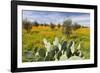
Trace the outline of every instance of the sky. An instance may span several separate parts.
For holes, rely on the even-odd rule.
[[[76,22],[79,24],[86,26],[90,26],[90,14],[88,13],[81,13],[77,12],[79,13],[73,12],[61,12],[47,11],[41,11],[27,10],[23,10],[22,14],[23,16],[23,20],[27,18],[27,20],[32,22],[37,21],[39,23],[45,23],[50,24],[51,22],[55,24],[59,24],[58,23],[62,24],[65,20],[70,19],[71,19],[73,24]]]

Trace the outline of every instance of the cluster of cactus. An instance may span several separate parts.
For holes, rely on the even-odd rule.
[[[26,56],[26,60],[32,62],[33,62],[37,61],[35,62],[40,61],[59,61],[64,60],[62,61],[67,60],[80,60],[84,58],[83,52],[81,50],[81,45],[79,41],[77,47],[75,47],[75,43],[76,45],[75,41],[69,40],[71,41],[65,41],[63,40],[59,41],[59,40],[56,36],[55,39],[51,45],[51,43],[46,40],[48,39],[43,39],[44,47],[45,48],[39,48],[41,49],[35,48],[34,51],[26,51],[24,55]]]

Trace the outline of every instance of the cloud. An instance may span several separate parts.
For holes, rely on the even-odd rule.
[[[82,13],[68,12],[55,12],[51,11],[53,12],[47,11],[31,11],[33,10],[29,11],[25,10],[23,12],[23,19],[27,18],[28,20],[32,22],[37,21],[40,23],[51,23],[51,22],[56,24],[59,23],[64,23],[62,22],[66,19],[70,19],[68,18],[72,19],[73,23],[76,22],[80,24],[89,26],[90,22],[89,24],[90,20],[90,15],[87,13]]]
[[[90,25],[90,14],[83,14],[81,15],[73,15],[69,17],[68,18],[72,19],[73,23],[77,22],[77,23],[88,26]]]

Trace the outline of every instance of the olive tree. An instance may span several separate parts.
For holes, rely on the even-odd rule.
[[[72,20],[70,19],[66,20],[63,22],[63,33],[66,34],[67,37],[69,37],[72,32]]]

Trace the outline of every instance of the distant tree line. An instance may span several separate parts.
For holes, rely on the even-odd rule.
[[[32,28],[32,26],[38,27],[39,26],[46,26],[44,27],[49,26],[50,26],[51,29],[55,29],[56,25],[59,29],[61,26],[61,24],[55,25],[55,24],[51,22],[50,24],[45,23],[41,23],[41,24],[36,21],[32,22],[31,22],[26,19],[22,21],[22,25],[24,29],[28,32],[30,32],[30,31]]]
[[[50,26],[51,29],[55,29],[55,27],[59,28],[62,27],[62,32],[68,36],[70,36],[70,35],[72,32],[72,30],[76,30],[82,27],[83,28],[88,28],[84,26],[82,26],[76,22],[73,24],[72,25],[72,20],[70,19],[65,20],[63,23],[64,24],[57,23],[59,24],[55,24],[51,22],[50,24],[44,23],[38,23],[37,21],[31,22],[26,19],[22,21],[22,25],[24,29],[28,32],[30,32],[30,31],[32,28],[32,26],[38,27],[39,26],[46,26],[44,27],[49,26]]]

